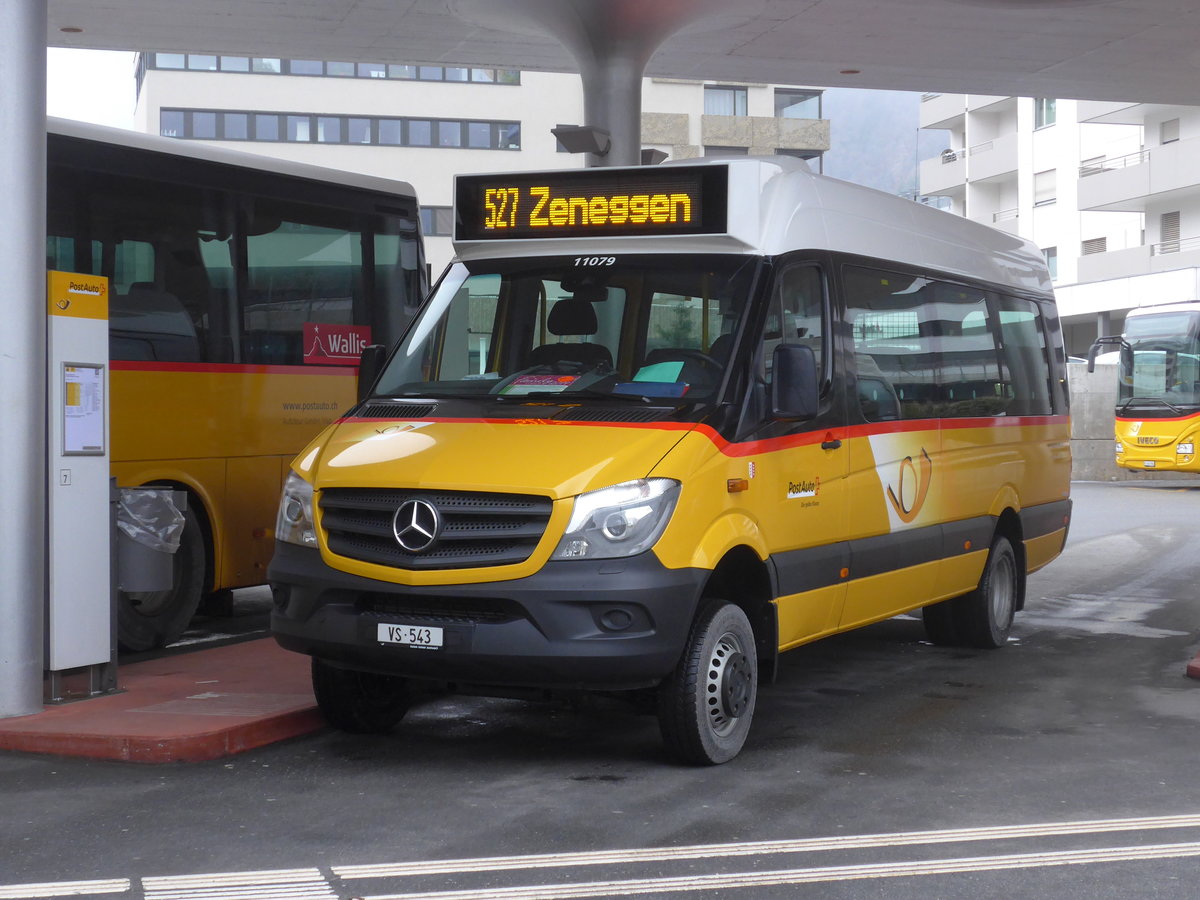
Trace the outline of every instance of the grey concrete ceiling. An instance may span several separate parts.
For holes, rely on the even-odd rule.
[[[663,20],[708,11],[666,40],[648,62],[647,75],[684,78],[1173,103],[1200,103],[1200,0],[49,0],[49,45],[117,49],[190,50],[298,58],[474,64],[558,71],[577,70],[571,55],[526,18],[528,12],[575,5],[614,31],[636,31],[645,16],[648,28],[661,28]]]

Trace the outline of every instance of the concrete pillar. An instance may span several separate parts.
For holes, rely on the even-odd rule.
[[[0,717],[25,715],[41,711],[46,574],[45,533],[46,484],[45,403],[46,396],[45,139],[47,9],[45,0],[3,0],[0,4],[0,162],[0,194],[4,199],[4,224],[0,250],[0,271],[3,275],[0,303],[4,332],[0,353],[0,535],[0,713]]]
[[[504,31],[532,31],[550,35],[562,43],[575,59],[583,80],[585,121],[581,124],[610,132],[612,143],[607,155],[587,154],[587,164],[593,166],[630,166],[640,164],[641,80],[650,57],[669,36],[705,18],[711,21],[717,13],[734,14],[725,0],[448,0],[449,7],[457,16],[472,23]]]
[[[1096,317],[1097,337],[1108,336],[1114,334],[1112,323],[1112,316],[1110,311],[1105,310],[1097,313]]]

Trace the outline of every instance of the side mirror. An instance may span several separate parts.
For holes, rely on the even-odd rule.
[[[1087,372],[1094,373],[1095,361],[1103,346],[1114,346],[1120,348],[1122,365],[1127,371],[1132,369],[1133,359],[1131,345],[1120,335],[1100,336],[1089,348],[1087,363]]]
[[[373,344],[365,347],[362,352],[360,359],[357,386],[357,400],[362,401],[368,396],[383,367],[388,349],[382,344]]]
[[[816,358],[810,346],[783,344],[774,349],[772,360],[771,405],[773,417],[781,419],[812,419],[818,414],[819,384]]]

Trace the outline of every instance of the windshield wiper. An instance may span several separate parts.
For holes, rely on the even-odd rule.
[[[1123,415],[1135,402],[1139,404],[1150,404],[1157,403],[1163,405],[1177,415],[1183,415],[1183,411],[1178,407],[1162,398],[1143,397],[1132,397],[1118,409],[1118,414]]]
[[[540,402],[550,398],[587,399],[616,400],[628,402],[651,402],[651,398],[640,394],[630,394],[601,391],[588,388],[559,391],[533,391],[519,396],[524,397],[536,397]]]

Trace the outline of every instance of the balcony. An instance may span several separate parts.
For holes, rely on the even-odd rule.
[[[919,124],[921,128],[938,129],[950,129],[961,124],[966,110],[966,97],[961,94],[924,94],[921,99],[919,114]]]
[[[1018,136],[1014,133],[972,146],[969,151],[968,177],[973,182],[1016,179],[1018,156]]]
[[[1125,249],[1082,255],[1078,259],[1078,283],[1089,283],[1149,274],[1151,270],[1151,248],[1145,245]]]
[[[1174,142],[1113,159],[1089,162],[1080,168],[1079,195],[1080,208],[1085,210],[1145,212],[1156,195],[1174,192],[1195,192],[1200,185],[1200,139]]]
[[[977,95],[973,94],[966,97],[966,105],[969,112],[987,112],[992,113],[1001,111],[1000,105],[1015,106],[1017,98],[1010,96],[988,95]]]
[[[1019,211],[1016,207],[995,212],[991,216],[991,223],[992,227],[1010,234],[1019,234]]]
[[[920,190],[923,195],[946,195],[956,191],[960,193],[966,181],[966,151],[947,150],[937,157],[920,162]]]
[[[1150,245],[1150,269],[1153,273],[1200,266],[1200,237],[1187,238]]]

